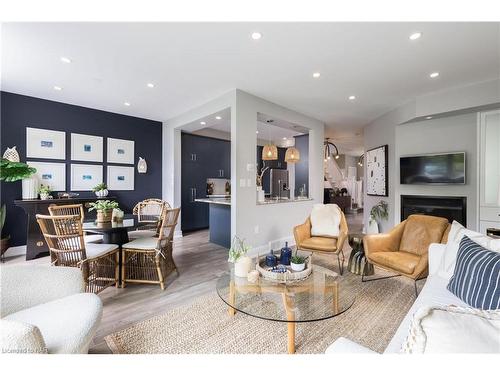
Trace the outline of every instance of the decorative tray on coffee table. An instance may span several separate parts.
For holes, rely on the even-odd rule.
[[[309,254],[306,258],[305,262],[305,266],[304,270],[300,271],[296,271],[292,270],[290,266],[285,266],[280,264],[275,267],[271,267],[266,265],[266,256],[258,257],[258,261],[256,263],[256,269],[260,274],[264,278],[273,281],[281,283],[291,282],[298,281],[305,279],[311,275],[313,269],[312,260],[312,254]],[[285,271],[277,272],[276,267],[283,268]]]

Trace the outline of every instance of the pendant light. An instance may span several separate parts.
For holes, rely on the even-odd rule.
[[[300,162],[300,153],[298,149],[294,147],[290,147],[286,150],[285,157],[285,162],[290,163],[297,163],[299,160]]]
[[[339,159],[340,155],[337,147],[334,143],[330,142],[330,138],[326,138],[324,142],[324,161],[330,160],[332,156],[333,155],[335,159]],[[331,146],[334,150],[333,154],[331,148]]]
[[[264,146],[262,152],[262,160],[266,161],[273,160],[278,160],[278,151],[277,146],[272,143],[271,136],[271,132],[269,128],[269,143]],[[270,119],[266,121],[269,125],[275,120]]]

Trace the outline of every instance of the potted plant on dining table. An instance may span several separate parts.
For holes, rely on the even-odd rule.
[[[118,208],[119,204],[115,201],[105,200],[99,200],[95,202],[89,203],[89,212],[96,210],[97,214],[97,223],[104,223],[111,222],[113,209]]]

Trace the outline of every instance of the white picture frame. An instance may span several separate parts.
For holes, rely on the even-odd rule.
[[[107,163],[128,164],[134,164],[135,160],[134,152],[134,148],[135,142],[133,141],[121,139],[111,138],[107,138]]]
[[[372,196],[381,196],[388,197],[388,145],[384,145],[367,151],[365,156],[367,176],[366,177],[367,185],[366,183],[367,195]]]
[[[66,133],[63,131],[58,131],[35,128],[30,127],[26,127],[26,158],[56,159],[65,160],[66,158]]]
[[[103,162],[103,137],[75,133],[71,133],[71,160],[78,161]]]
[[[134,181],[135,169],[134,167],[114,166],[107,166],[107,180],[108,190],[124,190],[128,191],[130,190],[134,190]]]
[[[92,191],[92,188],[98,184],[103,182],[103,165],[81,164],[71,164],[71,191]]]
[[[49,186],[53,191],[66,191],[66,163],[37,162],[33,161],[27,161],[28,165],[37,169],[37,171],[35,175],[38,180],[39,185]]]

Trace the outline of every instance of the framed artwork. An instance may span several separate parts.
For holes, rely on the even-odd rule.
[[[107,184],[109,190],[134,190],[134,176],[135,168],[133,167],[111,166],[107,166]]]
[[[62,131],[58,131],[35,128],[27,127],[26,130],[26,157],[29,158],[58,159],[66,160],[66,142],[65,138],[66,133]]]
[[[107,138],[107,162],[109,163],[130,164],[134,164],[135,159],[134,154],[134,141],[112,138]]]
[[[367,195],[374,196],[388,196],[388,145],[384,145],[367,151],[365,156],[365,160],[367,168],[366,184],[367,191]]]
[[[71,133],[71,159],[74,160],[80,161],[103,162],[103,137],[80,134],[75,133]]]
[[[43,184],[44,186],[48,186],[54,191],[66,191],[66,163],[39,162],[27,161],[28,165],[37,169],[35,176],[37,177],[39,184]]]
[[[98,184],[103,182],[103,165],[79,164],[71,164],[71,191],[91,191],[93,187]]]

